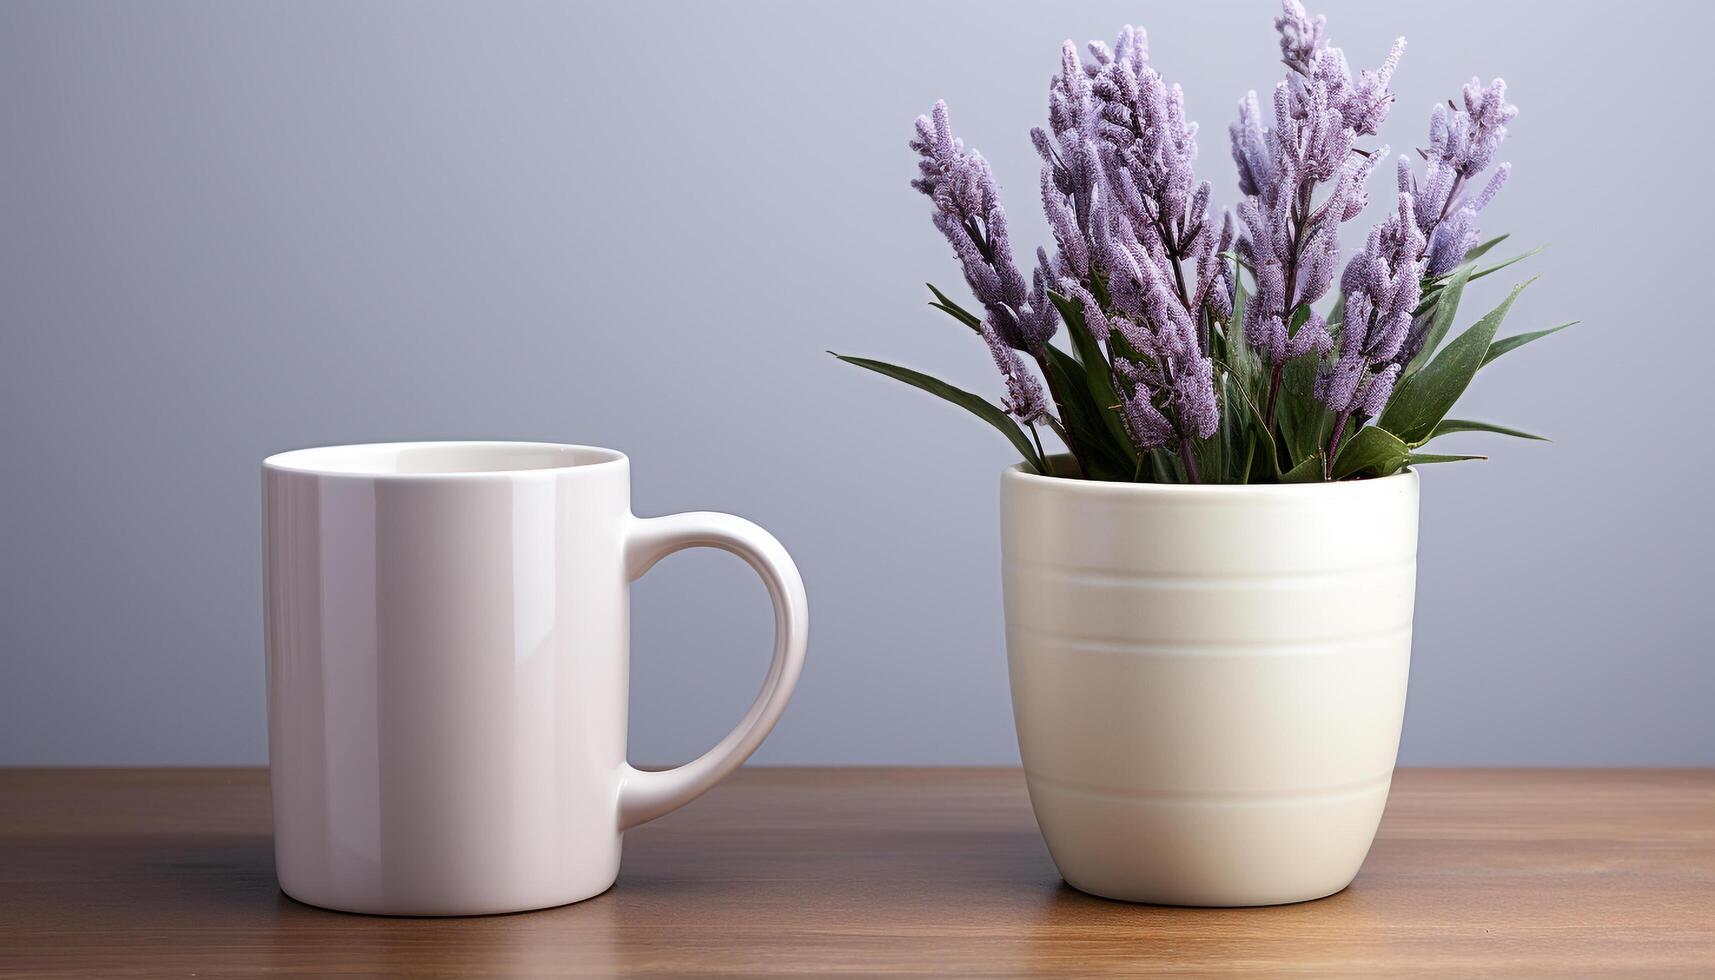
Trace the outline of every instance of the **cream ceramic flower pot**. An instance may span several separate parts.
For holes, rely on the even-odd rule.
[[[1002,510],[1008,655],[1017,733],[1035,815],[1062,877],[1077,889],[1113,899],[1176,905],[1243,906],[1305,901],[1338,892],[1352,882],[1374,838],[1395,765],[1406,691],[1414,597],[1419,478],[1412,471],[1382,479],[1313,485],[1191,486],[1106,483],[1050,478],[1012,468],[1002,475]]]

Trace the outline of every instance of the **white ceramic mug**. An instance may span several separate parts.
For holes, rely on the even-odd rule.
[[[616,880],[623,831],[675,809],[709,789],[751,755],[779,718],[801,672],[807,632],[805,589],[792,561],[772,535],[741,518],[709,512],[640,519],[630,513],[628,459],[614,450],[538,443],[452,442],[367,445],[287,451],[264,461],[266,609],[270,755],[277,867],[281,889],[303,902],[348,911],[419,916],[498,913],[561,905],[600,894]],[[704,756],[684,766],[655,773],[627,764],[628,586],[667,553],[699,545],[740,555],[761,575],[774,601],[776,629],[773,659],[760,694],[737,728]]]

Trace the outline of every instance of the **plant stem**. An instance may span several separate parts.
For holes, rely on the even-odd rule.
[[[1293,238],[1288,253],[1284,277],[1285,289],[1283,309],[1283,327],[1290,329],[1295,303],[1297,265],[1303,242],[1303,234],[1308,222],[1308,213],[1314,188],[1314,181],[1306,179],[1301,184],[1292,209],[1290,220],[1293,226]],[[1265,414],[1265,423],[1272,437],[1274,433],[1276,403],[1284,362],[1273,365],[1270,389]]]
[[[1350,416],[1350,412],[1341,412],[1337,417],[1330,441],[1328,453],[1325,460],[1325,479],[1330,481],[1333,479],[1332,472],[1336,456],[1338,452],[1342,438]]]
[[[1178,294],[1182,305],[1190,312],[1191,300],[1181,262],[1182,257],[1177,239],[1169,225],[1156,216],[1155,223],[1163,238],[1163,243],[1169,256],[1175,277]]]
[[[1039,459],[1043,462],[1043,466],[1046,467],[1047,454],[1046,454],[1035,422],[1033,420],[1028,426],[1032,439],[1035,444]]]
[[[1062,419],[1066,416],[1065,406],[1058,386],[1050,369],[1045,352],[1032,352]],[[1079,471],[1079,478],[1088,479],[1089,469],[1078,446],[1062,425],[1054,424],[1055,430],[1073,457]]]
[[[1192,449],[1190,437],[1182,436],[1179,443],[1179,454],[1186,470],[1187,482],[1197,484],[1202,482]]]
[[[1270,386],[1265,416],[1265,427],[1272,438],[1274,434],[1278,390],[1282,381],[1284,362],[1275,364],[1272,368]]]
[[[1457,173],[1436,222],[1437,226],[1446,219],[1458,197],[1466,180],[1465,175]],[[1428,230],[1433,231],[1435,226],[1433,226]]]
[[[1044,420],[1052,431],[1057,435],[1066,446],[1070,447],[1072,443],[1069,434],[1058,419],[1051,415],[1046,415]],[[1077,460],[1075,452],[1074,459],[1080,468],[1080,478],[1084,475],[1081,466],[1081,461]],[[1044,455],[1044,468],[1048,470],[1047,459]]]

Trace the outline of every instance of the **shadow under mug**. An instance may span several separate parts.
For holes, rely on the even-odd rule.
[[[277,869],[282,890],[305,903],[346,911],[411,915],[459,915],[519,911],[574,902],[603,892],[616,881],[623,831],[689,802],[743,763],[777,722],[800,674],[806,643],[808,605],[791,557],[770,534],[746,520],[715,512],[642,519],[631,515],[628,458],[613,450],[541,443],[435,442],[316,448],[283,453],[264,460],[266,618],[270,757]],[[676,769],[650,773],[627,764],[629,585],[666,554],[690,547],[722,548],[743,558],[765,581],[776,611],[774,654],[761,693],[736,729],[701,758]]]

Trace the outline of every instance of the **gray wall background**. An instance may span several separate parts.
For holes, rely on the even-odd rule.
[[[1235,200],[1224,131],[1244,88],[1269,89],[1280,74],[1268,3],[442,5],[4,3],[0,24],[0,763],[256,763],[266,758],[260,616],[258,459],[313,444],[421,438],[512,438],[601,443],[632,454],[638,513],[724,508],[764,522],[794,551],[809,584],[815,620],[810,661],[795,703],[757,759],[772,763],[1013,763],[997,564],[997,475],[1012,450],[990,431],[926,397],[832,361],[827,347],[908,362],[988,393],[997,389],[980,345],[924,305],[923,280],[963,287],[909,179],[911,118],[945,96],[959,132],[994,162],[1021,242],[1045,241],[1029,139],[1062,38],[1111,37],[1127,19],[1149,27],[1156,66],[1184,86],[1219,204]],[[1483,224],[1552,247],[1519,272],[1545,275],[1514,307],[1513,332],[1581,317],[1583,325],[1484,372],[1458,413],[1549,432],[1554,445],[1467,438],[1496,458],[1425,474],[1417,632],[1403,759],[1412,764],[1715,764],[1708,394],[1711,185],[1705,54],[1715,15],[1706,3],[1600,6],[1446,0],[1429,6],[1325,2],[1335,40],[1359,66],[1377,63],[1395,34],[1410,38],[1385,139],[1399,151],[1424,142],[1427,108],[1476,73],[1505,75],[1522,111],[1506,153],[1516,175]],[[762,676],[770,621],[762,588],[725,555],[687,554],[660,565],[635,590],[633,756],[676,761],[700,752],[738,718]],[[1499,275],[1475,288],[1470,310],[1493,305],[1513,278]]]

